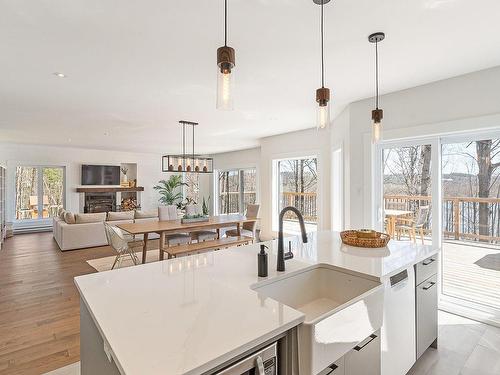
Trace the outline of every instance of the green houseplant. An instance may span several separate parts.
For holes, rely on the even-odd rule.
[[[178,204],[177,203],[182,200],[182,192],[180,189],[180,187],[188,185],[182,181],[182,175],[173,175],[167,180],[160,180],[153,188],[159,192],[160,196],[159,200],[161,204],[170,205]]]
[[[204,216],[208,216],[209,214],[209,209],[208,204],[210,201],[210,197],[208,197],[208,203],[205,199],[205,197],[203,197],[202,206],[202,212]]]

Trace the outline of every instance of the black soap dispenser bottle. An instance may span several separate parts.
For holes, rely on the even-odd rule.
[[[262,244],[260,246],[261,249],[259,254],[258,252],[258,276],[261,277],[267,277],[268,275],[268,255],[265,250],[269,248],[266,245]]]

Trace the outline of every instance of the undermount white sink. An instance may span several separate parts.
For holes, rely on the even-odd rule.
[[[253,286],[254,290],[264,297],[268,297],[304,313],[306,321],[298,327],[299,363],[300,373],[309,374],[317,374],[342,356],[364,339],[381,327],[383,316],[383,287],[379,281],[328,265],[319,264],[285,276],[271,279]]]

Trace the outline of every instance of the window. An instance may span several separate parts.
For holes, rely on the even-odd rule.
[[[200,189],[200,177],[199,173],[184,173],[184,181],[187,185],[184,190],[184,199],[188,202],[196,204],[201,204]]]
[[[256,180],[256,169],[235,169],[237,170],[218,171],[217,174],[218,178],[217,183],[217,209],[219,214],[244,213],[248,204],[254,204],[256,201],[256,190],[257,185]]]
[[[21,221],[25,220],[44,219],[51,218],[57,216],[59,209],[64,207],[64,198],[65,172],[64,167],[48,167],[18,166],[16,169],[15,183],[16,197],[15,207],[16,211],[16,220]]]
[[[304,157],[298,158],[279,160],[276,163],[277,181],[277,202],[275,216],[277,218],[282,209],[288,206],[292,206],[298,209],[302,213],[306,226],[306,232],[316,231],[318,219],[317,206],[318,172],[318,162],[316,157]],[[287,212],[284,218],[284,232],[293,234],[300,233],[300,229],[297,218],[293,212]]]

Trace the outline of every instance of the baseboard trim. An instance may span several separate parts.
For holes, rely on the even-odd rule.
[[[15,228],[13,231],[14,235],[17,234],[35,233],[44,232],[48,232],[52,231],[52,226],[48,226],[46,227],[27,227]]]

